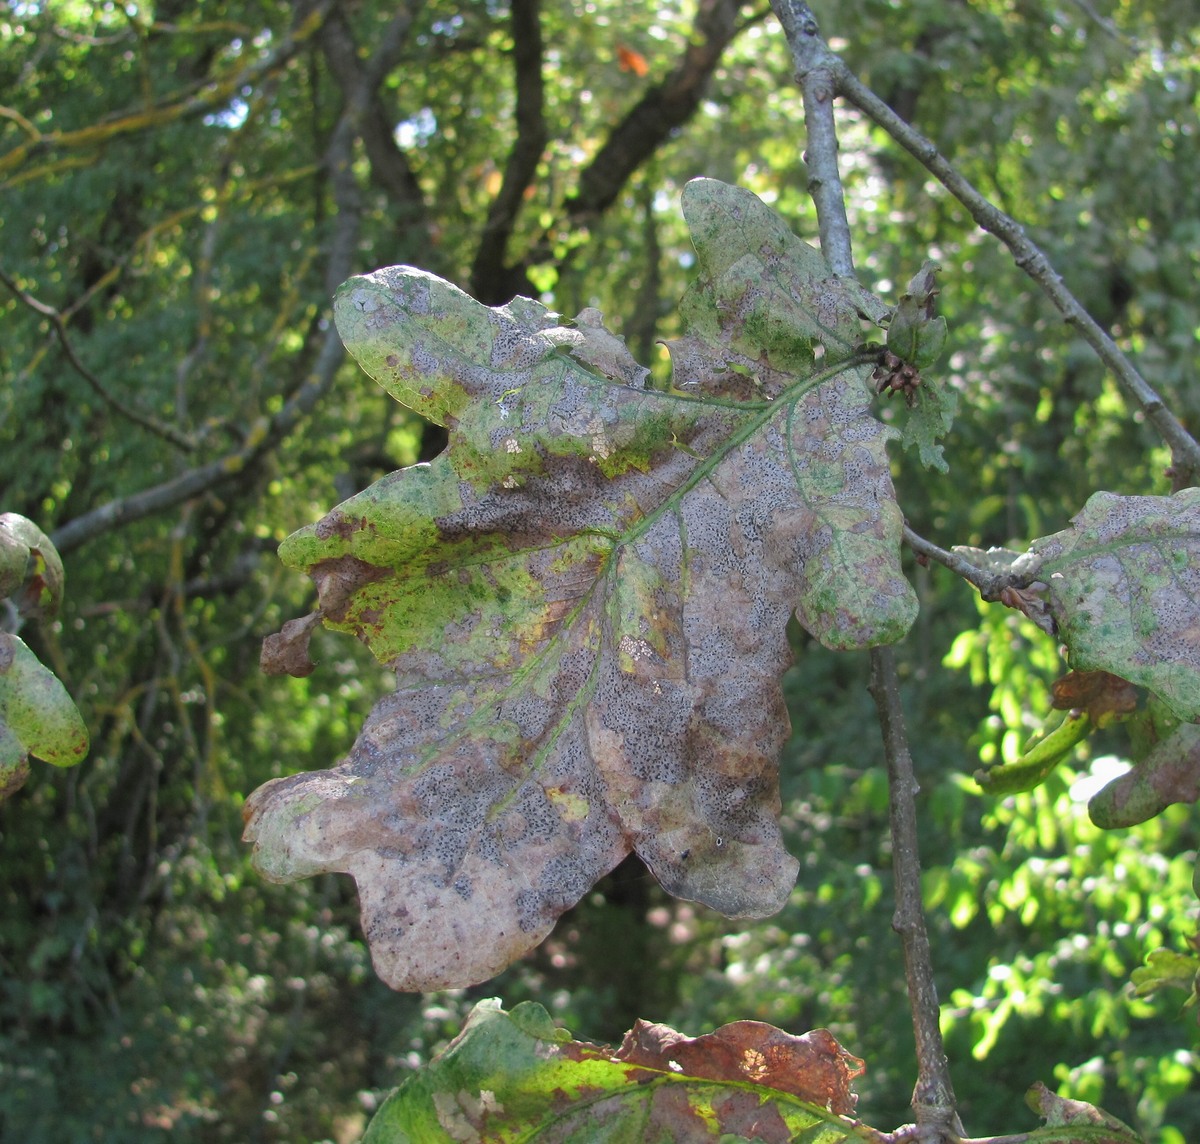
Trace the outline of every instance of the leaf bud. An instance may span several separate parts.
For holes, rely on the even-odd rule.
[[[935,281],[937,265],[928,260],[910,281],[893,314],[887,332],[887,348],[903,361],[921,369],[931,366],[941,354],[947,335],[945,319],[935,315],[935,300],[938,292]]]

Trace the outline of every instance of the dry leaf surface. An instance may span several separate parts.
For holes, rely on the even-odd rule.
[[[392,474],[285,541],[280,557],[315,580],[326,625],[358,635],[397,675],[397,691],[378,702],[346,760],[333,769],[274,780],[247,801],[247,832],[260,870],[280,881],[332,870],[354,875],[377,971],[397,989],[461,986],[489,978],[536,944],[595,881],[634,848],[668,891],[735,916],[766,916],[785,904],[798,866],[780,842],[777,760],[789,728],[779,680],[790,659],[785,630],[791,612],[827,647],[854,648],[898,640],[914,619],[915,599],[898,566],[901,526],[884,451],[886,429],[870,415],[869,364],[856,356],[863,314],[878,316],[880,303],[839,278],[750,193],[700,179],[684,193],[702,275],[685,300],[687,364],[671,393],[643,388],[643,369],[592,314],[569,326],[528,298],[493,310],[427,272],[400,266],[346,282],[334,303],[340,335],[364,369],[402,403],[449,429],[449,448],[434,461]]]
[[[459,1036],[388,1099],[370,1125],[363,1144],[398,1144],[402,1141],[448,1139],[502,1144],[509,1141],[669,1141],[686,1144],[741,1140],[780,1144],[801,1140],[815,1144],[882,1144],[886,1138],[829,1108],[835,1103],[853,1107],[855,1097],[842,1073],[858,1063],[823,1029],[799,1038],[758,1022],[742,1022],[690,1040],[665,1026],[638,1025],[615,1055],[605,1047],[574,1040],[539,1006],[527,1002],[506,1013],[492,1000],[477,1005]],[[840,1072],[836,1080],[830,1077],[830,1061]]]
[[[1014,562],[1014,569],[1035,568],[1048,587],[1048,604],[1074,669],[1108,671],[1153,691],[1183,721],[1200,722],[1200,489],[1191,488],[1167,497],[1127,497],[1104,492],[1094,494],[1066,530],[1033,543],[1028,554]]]
[[[851,1082],[865,1070],[862,1061],[848,1053],[828,1030],[818,1029],[798,1036],[759,1021],[737,1021],[721,1027],[712,1033],[691,1039],[665,1025],[638,1021],[615,1055],[618,1060],[710,1080],[761,1084],[841,1115],[852,1116],[858,1099]]]

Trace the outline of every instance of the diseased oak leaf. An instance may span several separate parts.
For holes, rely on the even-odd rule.
[[[665,1072],[683,1073],[692,1077],[727,1082],[746,1082],[770,1087],[843,1116],[853,1116],[858,1099],[851,1082],[866,1070],[863,1062],[846,1051],[827,1029],[819,1029],[797,1036],[760,1021],[743,1020],[727,1024],[708,1034],[691,1039],[665,1025],[639,1020],[626,1035],[615,1059]]]
[[[882,1140],[881,1134],[836,1112],[856,1103],[849,1082],[862,1068],[825,1029],[797,1037],[760,1022],[740,1022],[691,1040],[664,1026],[639,1024],[618,1051],[572,1039],[542,1007],[528,1001],[506,1013],[494,999],[476,1005],[459,1035],[423,1069],[409,1077],[381,1107],[365,1133],[364,1144],[443,1140],[508,1142],[535,1140],[544,1142],[666,1140],[681,1144],[742,1140],[770,1144],[810,1141],[814,1144],[868,1144]]]
[[[28,619],[52,619],[58,614],[64,590],[64,569],[57,550],[46,534],[25,516],[8,512],[0,514],[0,598],[8,597],[19,614]]]
[[[710,179],[695,179],[684,188],[682,206],[697,252],[700,275],[681,299],[680,308],[686,331],[682,338],[667,343],[673,357],[675,386],[686,393],[694,388],[711,396],[722,396],[726,387],[752,380],[758,397],[774,398],[821,365],[843,362],[854,356],[862,341],[863,318],[878,324],[888,316],[888,308],[853,279],[833,275],[819,251],[798,239],[780,216],[747,191]]]
[[[1156,693],[1180,720],[1200,723],[1200,489],[1190,488],[1168,497],[1126,497],[1104,492],[1094,494],[1066,530],[1035,542],[1028,553],[1012,563],[1014,572],[1034,572],[1046,588],[1047,604],[1074,670],[1110,672]]]
[[[46,620],[58,615],[64,588],[64,570],[59,554],[47,535],[29,519],[16,513],[1,513],[0,522],[0,619],[17,620],[9,631],[0,626],[0,803],[17,791],[27,779],[31,755],[61,767],[71,766],[85,758],[90,742],[85,724],[64,686],[15,633],[24,620]]]
[[[449,447],[432,462],[391,474],[283,542],[280,558],[314,578],[325,625],[357,635],[396,673],[397,690],[377,703],[345,762],[333,769],[271,781],[247,800],[247,832],[260,870],[279,881],[332,870],[355,876],[376,971],[397,989],[470,985],[492,976],[546,937],[557,917],[634,848],[668,891],[735,916],[766,916],[785,904],[798,867],[780,841],[777,759],[789,727],[779,679],[791,659],[785,629],[791,612],[829,648],[858,648],[900,639],[915,617],[916,600],[898,565],[902,522],[890,482],[883,427],[869,413],[868,369],[851,351],[867,302],[777,221],[762,240],[763,205],[749,193],[705,180],[690,185],[684,203],[706,276],[691,293],[693,362],[717,363],[687,374],[686,392],[649,390],[621,342],[586,317],[570,326],[528,298],[490,309],[430,273],[400,266],[348,281],[334,300],[339,333],[362,367],[399,401],[449,429]],[[753,375],[752,397],[726,395],[731,354]],[[767,341],[756,351],[750,325]]]
[[[1200,799],[1200,725],[1180,721],[1159,698],[1152,697],[1148,704],[1129,721],[1131,770],[1113,779],[1089,800],[1088,813],[1094,823],[1103,829],[1123,828],[1149,820],[1175,803],[1193,803]]]

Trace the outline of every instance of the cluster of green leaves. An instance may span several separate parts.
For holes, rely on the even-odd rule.
[[[259,638],[311,605],[301,585],[278,569],[274,545],[336,501],[440,444],[347,365],[281,436],[268,423],[321,376],[330,293],[349,274],[387,263],[416,262],[475,290],[471,274],[517,128],[508,7],[423,5],[359,121],[348,189],[325,159],[351,88],[397,14],[396,6],[207,2],[196,5],[10,5],[0,17],[0,66],[7,109],[0,128],[4,345],[0,355],[0,477],[6,508],[30,517],[62,544],[72,588],[59,625],[25,633],[80,703],[94,743],[82,768],[37,771],[0,815],[4,867],[0,1087],[6,1131],[33,1139],[353,1139],[378,1094],[454,1033],[479,991],[406,998],[373,983],[350,889],[334,878],[278,889],[252,875],[237,839],[243,793],[344,752],[387,680],[365,653],[318,633],[310,678],[264,681],[257,670]],[[1148,1140],[1179,1144],[1199,1132],[1192,1031],[1170,991],[1130,1003],[1120,989],[1149,949],[1182,952],[1194,926],[1189,866],[1198,831],[1185,808],[1100,836],[1070,789],[1091,755],[1127,752],[1115,729],[1103,730],[1038,792],[985,800],[966,778],[981,763],[1012,761],[1049,712],[1056,651],[1030,622],[993,604],[980,612],[949,574],[910,567],[923,607],[900,659],[930,830],[927,875],[951,1039],[966,1122],[1012,1123],[1012,1097],[1036,1075],[1116,1112]],[[817,11],[858,70],[1038,236],[1072,287],[1185,417],[1195,399],[1197,163],[1195,14],[1190,3],[905,5],[862,0]],[[889,920],[885,793],[860,663],[834,659],[796,631],[797,665],[783,682],[795,728],[781,767],[784,838],[802,861],[797,889],[779,918],[747,928],[670,900],[628,863],[585,896],[540,950],[487,987],[511,1004],[534,997],[585,1037],[616,1041],[637,1016],[656,1016],[692,1034],[747,1016],[799,1030],[825,1024],[872,1068],[857,1086],[876,1120],[904,1120],[913,1071]],[[1093,490],[1164,495],[1165,456],[1088,354],[999,251],[880,136],[846,114],[840,122],[860,265],[872,289],[889,300],[924,257],[935,258],[951,333],[945,376],[969,410],[944,446],[949,482],[899,457],[896,488],[914,527],[941,542],[1017,547],[1065,528]],[[613,125],[684,56],[691,14],[616,2],[541,10],[548,138],[508,247],[548,306],[571,315],[592,304],[661,377],[654,338],[678,336],[673,310],[692,271],[676,193],[693,175],[711,175],[761,193],[803,234],[813,234],[788,57],[774,27],[748,8],[692,119],[654,151],[597,215],[569,216],[579,177]],[[117,512],[82,537],[89,514],[212,465],[232,474],[134,520]],[[57,310],[90,380],[64,356],[53,321],[10,289]],[[349,258],[335,266],[341,225],[358,221]],[[613,948],[638,968],[614,971]]]

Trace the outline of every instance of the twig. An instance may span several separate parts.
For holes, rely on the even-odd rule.
[[[1027,558],[1023,561],[1019,572],[996,571],[981,567],[959,553],[945,550],[920,535],[906,524],[904,528],[904,540],[918,556],[933,560],[943,565],[976,587],[985,601],[993,602],[999,600],[1003,591],[1008,588],[1027,588],[1039,577],[1040,561],[1031,561]]]
[[[956,1141],[963,1135],[940,1029],[940,1011],[923,908],[916,799],[919,790],[908,745],[892,648],[872,648],[869,688],[879,713],[889,780],[891,836],[896,902],[892,925],[902,942],[918,1060],[918,1077],[911,1102],[919,1126],[931,1129],[931,1140]]]
[[[6,118],[14,119],[24,129],[32,125],[35,132],[24,141],[0,156],[0,176],[17,171],[29,158],[64,150],[99,147],[113,139],[135,134],[182,119],[205,114],[220,106],[240,90],[282,70],[319,28],[336,0],[316,0],[299,14],[292,28],[271,51],[239,71],[219,77],[207,77],[192,94],[180,94],[148,109],[142,108],[74,130],[43,133],[27,121],[16,120],[11,109],[6,109]]]
[[[916,1045],[918,1075],[912,1101],[920,1139],[932,1142],[958,1140],[962,1132],[940,1030],[940,1011],[923,908],[915,796],[918,789],[903,722],[897,673],[891,648],[872,648],[870,689],[880,716],[889,780],[891,828],[896,905],[893,927],[901,937]],[[810,171],[810,187],[818,213],[823,254],[834,273],[853,276],[852,248],[837,162],[837,139],[833,113],[834,78],[837,59],[820,38],[818,25],[808,5],[798,0],[771,0],[791,48],[803,94],[808,144],[805,157]]]
[[[508,156],[500,188],[490,205],[471,273],[472,294],[487,304],[500,304],[510,299],[504,258],[527,190],[533,181],[546,144],[547,130],[544,114],[543,43],[540,21],[540,0],[514,0],[509,7],[513,44],[516,137]]]
[[[395,262],[407,262],[447,274],[445,253],[438,248],[423,191],[404,151],[398,146],[394,134],[395,122],[403,115],[381,97],[382,84],[376,83],[370,86],[359,120],[362,142],[369,164],[369,179],[382,193],[393,215],[396,243],[387,258]],[[355,91],[362,80],[362,58],[353,36],[347,5],[334,7],[321,29],[319,43],[330,72],[345,98]],[[421,7],[421,0],[405,5],[405,16],[410,22]],[[406,52],[388,53],[387,61],[392,68],[405,60]],[[321,136],[320,114],[314,109],[313,135]],[[455,47],[463,46],[456,38]]]
[[[838,144],[832,106],[835,89],[835,70],[838,60],[820,37],[817,22],[807,4],[789,0],[773,0],[773,6],[785,32],[802,90],[807,141],[804,157],[809,172],[808,189],[817,210],[822,254],[835,274],[846,276],[854,275],[851,237],[837,161]]]
[[[22,304],[49,321],[66,357],[72,366],[102,400],[120,415],[189,453],[195,449],[195,443],[189,435],[149,414],[141,412],[127,405],[108,391],[104,384],[79,358],[68,336],[66,321],[62,313],[54,307],[42,302],[23,289],[4,269],[0,267],[0,280]]]
[[[1044,253],[1013,218],[994,206],[940,154],[936,146],[904,121],[851,73],[843,61],[831,53],[822,66],[831,71],[837,92],[849,100],[925,166],[968,211],[980,227],[999,238],[1011,250],[1016,264],[1041,287],[1069,323],[1073,324],[1113,374],[1123,390],[1151,422],[1171,449],[1174,486],[1177,490],[1200,482],[1200,444],[1167,408],[1156,391],[1068,289]]]
[[[62,555],[109,529],[172,507],[233,479],[245,480],[246,472],[261,461],[305,417],[328,390],[345,353],[332,321],[325,331],[316,362],[276,415],[259,419],[250,428],[241,448],[156,486],[110,502],[75,519],[54,532],[51,538]],[[337,223],[331,240],[325,277],[329,293],[351,273],[361,216],[361,197],[352,166],[357,127],[372,90],[380,82],[401,49],[412,21],[412,9],[402,9],[382,32],[377,49],[361,71],[359,84],[348,96],[341,117],[332,134],[323,163],[331,171],[331,184],[338,209]]]
[[[580,170],[575,192],[567,198],[562,211],[532,244],[519,263],[510,268],[510,274],[522,273],[535,264],[549,262],[562,270],[572,257],[554,254],[557,239],[564,233],[589,227],[616,201],[634,175],[695,113],[728,45],[740,34],[770,12],[761,8],[740,21],[741,0],[713,0],[697,6],[694,23],[674,66],[661,82],[650,86],[610,132],[591,161]]]
[[[1136,38],[1125,33],[1118,27],[1114,21],[1097,12],[1088,0],[1074,0],[1075,5],[1106,34],[1134,52],[1141,51],[1140,46]]]

